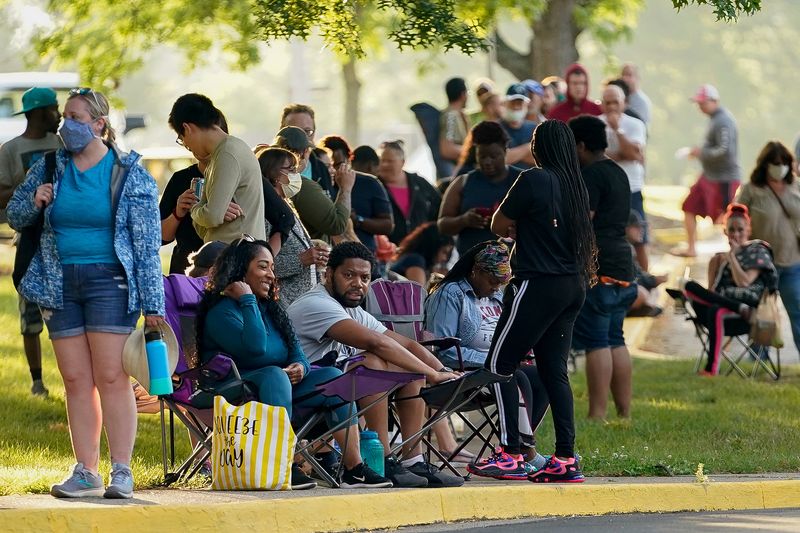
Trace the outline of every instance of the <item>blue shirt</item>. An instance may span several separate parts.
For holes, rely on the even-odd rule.
[[[530,144],[532,139],[533,133],[537,125],[535,122],[528,120],[524,120],[522,124],[517,128],[514,128],[504,120],[499,123],[510,137],[510,141],[508,147],[511,148]],[[514,165],[523,170],[531,167],[529,165],[521,160]]]
[[[78,170],[71,158],[67,165],[63,177],[58,185],[59,190],[50,215],[50,221],[55,233],[58,252],[62,264],[119,263],[114,248],[114,217],[112,211],[111,184],[111,175],[115,157],[110,149],[97,164],[82,172]]]

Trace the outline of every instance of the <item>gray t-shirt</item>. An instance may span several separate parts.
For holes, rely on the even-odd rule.
[[[741,180],[741,169],[738,159],[738,129],[734,118],[726,109],[719,107],[717,111],[710,117],[709,126],[699,158],[706,178],[716,182],[729,182]]]
[[[43,139],[30,139],[20,136],[13,139],[0,146],[0,188],[14,190],[23,182],[29,169],[46,153],[63,147],[61,140],[58,136],[52,133],[47,133]],[[0,222],[5,222],[6,218],[4,207],[0,212]]]
[[[627,107],[637,113],[646,126],[649,124],[651,117],[651,109],[652,105],[650,99],[643,91],[640,90],[630,94],[627,99]]]
[[[334,325],[344,320],[355,320],[364,327],[382,334],[386,332],[387,328],[361,307],[349,308],[344,307],[330,295],[323,284],[317,284],[315,287],[298,298],[289,306],[287,311],[289,318],[293,325],[301,347],[309,361],[313,363],[319,360],[331,350],[339,353],[338,361],[365,351],[356,347],[346,346],[327,336],[328,330]]]

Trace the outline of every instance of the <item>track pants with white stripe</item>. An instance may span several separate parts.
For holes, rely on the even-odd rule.
[[[503,375],[513,375],[523,358],[532,348],[541,381],[549,397],[556,434],[555,455],[559,457],[574,457],[574,423],[573,398],[567,370],[567,365],[574,323],[585,299],[584,279],[578,275],[560,276],[545,276],[527,280],[515,278],[507,286],[503,300],[503,310],[498,322],[485,365],[492,372]],[[517,453],[520,445],[518,406],[519,396],[516,378],[506,383],[493,385],[500,413],[501,444],[512,453]]]

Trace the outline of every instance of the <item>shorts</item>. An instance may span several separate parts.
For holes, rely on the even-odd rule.
[[[689,194],[683,203],[682,208],[684,212],[704,217],[710,217],[715,223],[726,210],[728,205],[732,200],[740,182],[736,180],[728,182],[717,182],[709,180],[705,175],[701,175],[697,181],[690,189]]]
[[[20,328],[22,336],[39,335],[43,330],[43,319],[38,304],[29,301],[20,295],[18,295],[18,303],[20,318]]]
[[[633,283],[627,287],[600,283],[591,289],[587,291],[584,304],[575,322],[572,343],[573,349],[589,351],[606,348],[615,348],[625,345],[623,330],[623,322],[628,310],[638,295],[637,285]]]
[[[642,239],[641,244],[649,244],[649,227],[643,205],[643,196],[641,191],[631,193],[631,209],[637,212],[640,216],[642,220],[642,224],[641,228],[642,234]]]
[[[81,335],[90,332],[128,334],[133,332],[141,312],[128,312],[128,287],[125,270],[121,264],[74,264],[62,265],[63,275],[63,309],[43,309],[42,313],[51,339],[57,339]]]

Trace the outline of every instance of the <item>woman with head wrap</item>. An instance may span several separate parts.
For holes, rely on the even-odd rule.
[[[502,309],[502,288],[511,279],[510,250],[507,244],[502,241],[484,241],[468,250],[441,281],[431,287],[425,306],[425,329],[437,337],[456,337],[461,339],[461,351],[465,368],[480,368],[484,365]],[[515,374],[519,390],[524,402],[524,411],[519,413],[521,441],[528,449],[525,454],[533,469],[542,468],[546,459],[536,452],[533,428],[538,427],[548,407],[548,398],[540,380],[536,366],[529,364],[522,364]],[[438,356],[445,365],[455,367],[459,366],[455,348],[440,351]]]

